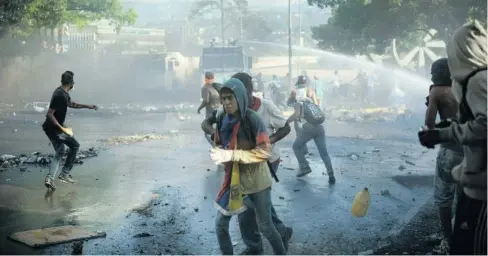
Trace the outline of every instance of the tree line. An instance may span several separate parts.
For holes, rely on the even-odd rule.
[[[414,43],[421,35],[425,35],[431,29],[437,30],[437,36],[440,40],[447,41],[455,29],[472,19],[477,19],[486,24],[487,6],[487,1],[481,0],[352,0],[308,0],[309,5],[332,9],[332,15],[328,20],[327,24],[320,25],[312,28],[313,38],[318,41],[319,47],[328,50],[357,54],[374,53],[383,54],[394,38],[398,40]]]
[[[104,19],[110,20],[118,32],[123,25],[130,25],[134,24],[137,18],[137,13],[132,9],[124,10],[120,0],[0,0],[0,36],[10,35],[13,37],[26,38],[34,34],[42,29],[49,29],[53,31],[64,24],[70,24],[82,27],[93,21]]]

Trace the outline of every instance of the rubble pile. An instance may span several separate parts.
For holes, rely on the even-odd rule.
[[[329,120],[333,120],[347,122],[373,122],[392,121],[402,116],[409,116],[410,114],[409,110],[404,107],[390,107],[388,108],[363,108],[357,109],[335,108],[330,108],[325,110],[326,115]]]
[[[98,140],[107,146],[110,146],[122,144],[129,144],[141,142],[149,140],[161,140],[166,139],[169,137],[165,135],[145,134],[147,135],[142,135],[122,136],[118,136],[112,137],[108,139]]]
[[[50,164],[53,154],[42,154],[39,152],[34,152],[29,155],[21,154],[17,156],[9,154],[5,154],[0,156],[0,169],[3,169],[28,165],[46,165]],[[98,151],[93,147],[86,150],[80,150],[76,157],[75,164],[83,164],[83,160],[89,158],[98,156]],[[68,151],[67,150],[64,156],[63,155],[63,160],[65,160]]]

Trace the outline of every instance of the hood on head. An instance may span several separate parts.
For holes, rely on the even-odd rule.
[[[454,79],[458,82],[463,80],[473,71],[487,66],[487,34],[485,28],[477,21],[467,24],[456,30],[453,36],[447,46],[448,59],[451,76]]]
[[[221,90],[223,90],[226,88],[232,91],[233,92],[237,102],[241,117],[245,116],[246,114],[249,99],[247,93],[246,89],[244,85],[240,80],[235,78],[231,78],[225,82]]]

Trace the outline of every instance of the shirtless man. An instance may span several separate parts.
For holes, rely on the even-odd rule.
[[[201,89],[201,93],[202,101],[197,111],[199,115],[201,110],[204,108],[206,109],[206,119],[212,116],[213,111],[217,110],[220,106],[220,99],[219,92],[220,84],[214,82],[214,72],[205,72],[205,83]],[[206,139],[212,144],[212,139],[211,141],[210,136],[205,134]]]
[[[447,254],[449,251],[449,247],[452,231],[451,218],[452,220],[452,208],[457,186],[450,173],[453,168],[462,162],[463,156],[463,152],[461,146],[453,143],[440,144],[436,165],[436,173],[434,181],[434,200],[438,207],[441,229],[443,236],[441,243],[435,250],[437,254]],[[431,72],[433,85],[431,85],[429,95],[427,98],[427,109],[425,117],[425,125],[430,129],[434,129],[437,114],[438,112],[441,120],[451,119],[455,119],[458,109],[458,103],[452,93],[451,88],[452,83],[447,58],[442,58],[432,63]]]

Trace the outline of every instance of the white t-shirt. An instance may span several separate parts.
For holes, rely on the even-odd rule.
[[[333,82],[332,83],[334,87],[339,88],[340,86],[340,80],[339,75],[335,74],[334,74],[333,78]]]
[[[307,88],[305,87],[306,88],[302,88],[296,89],[296,100],[299,101],[304,99],[307,98]]]
[[[265,99],[261,99],[261,105],[257,112],[260,115],[262,120],[266,127],[269,137],[277,130],[285,126],[286,124],[286,119],[278,107],[274,103],[269,100]],[[274,162],[280,158],[280,153],[279,148],[275,143],[272,147],[272,154],[269,160],[270,162]]]

